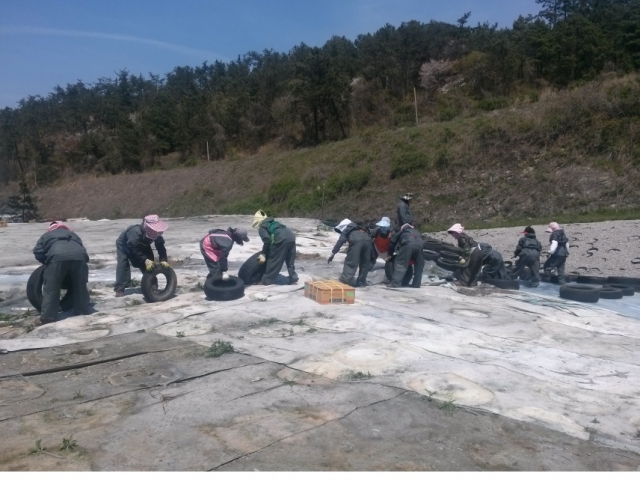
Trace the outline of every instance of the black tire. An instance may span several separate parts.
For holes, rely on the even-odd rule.
[[[442,259],[444,258],[440,258],[436,260],[436,265],[439,267],[448,271],[454,271],[458,269],[460,269],[460,265],[451,261],[447,260]]]
[[[446,250],[442,250],[441,252],[440,250],[440,255],[443,259],[457,261],[459,260],[460,256],[456,253]]]
[[[423,250],[423,255],[425,260],[428,261],[436,261],[439,257],[439,253],[435,251],[425,250]]]
[[[177,276],[172,268],[164,268],[159,265],[151,272],[146,272],[144,273],[140,284],[142,293],[146,301],[151,303],[167,301],[174,296],[177,286]],[[157,274],[163,274],[167,281],[165,288],[161,291],[158,290]]]
[[[605,287],[606,288],[613,288],[618,289],[622,291],[623,296],[633,296],[635,292],[635,288],[632,286],[625,285],[612,283],[608,283]]]
[[[441,243],[438,243],[426,241],[427,242],[423,242],[423,250],[433,251],[435,252],[439,252],[441,251],[443,247]]]
[[[610,283],[624,285],[635,287],[640,287],[640,278],[628,277],[622,277],[614,276],[607,278],[607,283],[612,284]]]
[[[458,257],[463,255],[464,254],[464,250],[456,246],[447,243],[443,243],[441,253],[446,252],[451,253]]]
[[[580,275],[582,276],[578,276],[576,280],[578,284],[593,285],[604,285],[608,282],[606,277],[600,277],[588,276]]]
[[[254,284],[260,283],[265,272],[267,264],[260,264],[257,259],[262,252],[258,252],[247,259],[238,272],[238,276],[243,282],[246,287]]]
[[[34,308],[39,312],[41,311],[42,299],[42,290],[44,278],[44,265],[42,265],[32,273],[27,283],[27,298]],[[60,309],[63,311],[67,311],[73,309],[73,289],[69,278],[65,278],[61,285],[61,289],[66,289],[66,294],[61,297],[60,304]]]
[[[623,299],[623,291],[620,289],[605,286],[600,289],[600,298],[605,299]]]
[[[502,289],[516,290],[520,290],[520,284],[518,280],[498,279],[484,279],[484,283],[492,285]]]
[[[560,286],[559,295],[562,299],[563,298],[586,303],[597,303],[600,297],[600,291],[598,288],[591,286],[579,284],[567,284]]]
[[[224,281],[221,276],[217,276],[207,279],[204,286],[204,291],[208,299],[218,301],[228,301],[237,299],[244,296],[245,285],[242,279],[238,277],[230,275],[228,280]]]
[[[388,281],[391,282],[393,277],[394,269],[394,258],[390,261],[385,263],[385,275]],[[413,265],[410,265],[401,283],[402,286],[408,286],[411,281],[413,277],[414,269]]]

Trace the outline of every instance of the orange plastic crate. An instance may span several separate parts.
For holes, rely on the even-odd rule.
[[[309,298],[321,304],[342,303],[351,304],[355,302],[355,288],[334,280],[323,280],[325,281],[305,282],[304,296]]]

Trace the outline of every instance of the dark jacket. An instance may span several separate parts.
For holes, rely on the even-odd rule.
[[[258,229],[259,236],[263,242],[262,254],[268,255],[270,250],[273,245],[286,241],[295,241],[295,236],[292,231],[282,224],[278,222],[272,217],[268,217],[263,220]]]
[[[542,249],[542,245],[537,239],[535,234],[528,233],[525,236],[521,237],[516,248],[514,255],[516,257],[520,256],[521,257],[531,259],[539,259]]]
[[[406,223],[413,224],[413,217],[411,211],[409,202],[401,198],[397,207],[397,212],[398,226],[401,227]]]
[[[54,230],[46,233],[41,236],[33,250],[36,260],[43,264],[48,264],[52,262],[69,261],[81,261],[88,262],[89,258],[87,253],[79,236],[73,232],[62,228],[58,228]]]
[[[335,254],[339,251],[346,241],[350,245],[359,240],[370,241],[370,236],[366,229],[352,222],[353,223],[348,224],[340,234],[340,236],[334,247],[331,253]]]
[[[206,237],[202,239],[200,243],[200,248],[203,253],[207,253],[204,247],[204,242],[208,237],[211,247],[215,250],[220,251],[220,260],[227,261],[230,252],[234,244],[233,235],[226,230],[222,229],[211,229]]]
[[[160,261],[167,261],[167,254],[164,240],[162,236],[158,236],[155,241],[147,238],[141,223],[130,227],[123,231],[115,243],[128,257],[134,266],[139,267],[144,266],[145,259],[154,260],[154,254],[150,243],[154,243],[159,256]]]
[[[559,229],[552,232],[549,239],[550,244],[553,240],[558,241],[558,246],[553,254],[554,256],[561,257],[566,257],[569,255],[568,246],[568,238],[565,234],[563,229]]]
[[[471,251],[475,247],[479,244],[470,236],[465,233],[461,233],[457,240],[459,248],[463,249],[465,257],[468,257]]]
[[[404,246],[413,245],[418,246],[422,249],[423,243],[422,237],[419,231],[412,227],[407,227],[393,234],[390,242],[388,255],[393,255],[396,250]]]

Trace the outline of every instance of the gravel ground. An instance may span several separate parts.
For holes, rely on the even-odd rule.
[[[640,220],[630,220],[628,221],[609,221],[593,223],[567,224],[558,221],[570,240],[570,255],[567,260],[566,267],[567,273],[590,275],[640,277]],[[485,242],[490,244],[501,253],[506,262],[512,257],[524,227],[514,227],[464,231],[478,242]],[[549,249],[549,234],[544,232],[547,226],[534,226],[537,236],[543,246],[543,252]],[[425,233],[432,237],[451,242],[455,240],[445,232],[435,233]],[[546,256],[542,255],[541,263],[545,262]]]

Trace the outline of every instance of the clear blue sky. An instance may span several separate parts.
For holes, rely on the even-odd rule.
[[[102,77],[114,77],[117,70],[126,69],[135,74],[165,74],[177,66],[196,66],[205,61],[229,61],[251,50],[273,49],[280,52],[287,52],[294,46],[302,42],[312,46],[321,46],[333,35],[345,36],[353,41],[358,34],[373,32],[387,23],[397,26],[403,21],[414,20],[427,22],[431,19],[453,23],[465,12],[471,11],[470,25],[482,22],[498,23],[500,27],[510,27],[518,15],[536,14],[540,8],[533,0],[213,0],[0,0],[0,109],[6,106],[15,107],[18,100],[29,95],[48,95],[56,85],[65,86],[78,80],[91,83]]]

